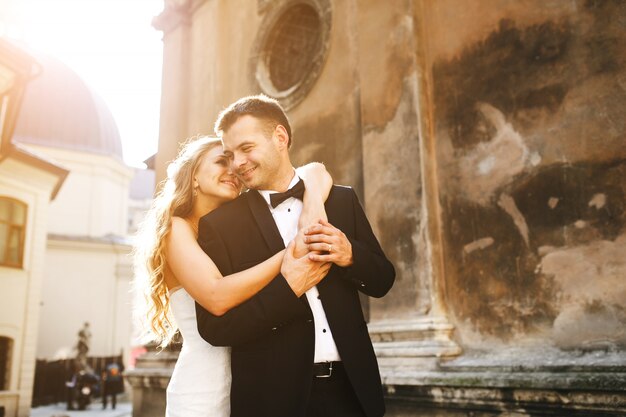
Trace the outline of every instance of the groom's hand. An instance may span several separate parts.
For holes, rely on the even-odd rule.
[[[311,226],[304,230],[304,241],[308,246],[310,252],[309,257],[312,261],[334,263],[341,267],[347,267],[353,264],[353,258],[352,245],[344,233],[328,222],[322,219],[319,223]]]
[[[327,274],[332,264],[323,262],[317,262],[312,260],[307,256],[298,258],[294,256],[295,243],[292,241],[287,248],[281,268],[281,273],[285,278],[288,284],[298,298],[311,288],[319,283]]]

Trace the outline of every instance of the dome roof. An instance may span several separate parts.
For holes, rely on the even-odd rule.
[[[42,66],[42,73],[27,85],[13,137],[16,142],[69,149],[114,156],[122,159],[122,149],[120,135],[114,119],[105,102],[93,91],[85,83],[75,72],[58,60],[50,57],[37,55],[36,58]]]

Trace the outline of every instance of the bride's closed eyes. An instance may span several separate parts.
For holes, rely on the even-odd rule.
[[[215,163],[220,166],[223,167],[228,167],[230,162],[226,156],[220,156],[215,159]]]

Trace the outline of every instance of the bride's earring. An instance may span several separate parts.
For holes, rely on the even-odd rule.
[[[198,186],[194,187],[193,192],[193,196],[196,197],[197,197],[198,193],[198,187],[196,187]]]

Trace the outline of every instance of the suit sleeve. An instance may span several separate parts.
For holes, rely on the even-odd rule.
[[[355,236],[347,236],[352,246],[353,256],[353,264],[346,268],[342,277],[350,282],[360,291],[369,296],[378,298],[383,296],[389,291],[393,284],[395,279],[395,270],[392,264],[385,255],[374,233],[355,192],[351,189],[353,211],[355,224]]]
[[[262,336],[290,322],[303,318],[307,318],[310,314],[305,306],[293,292],[282,275],[278,275],[263,289],[253,297],[221,316],[215,316],[196,303],[196,311],[198,331],[203,339],[215,346],[235,346],[245,343]],[[226,248],[218,234],[213,231],[207,223],[202,223],[198,242],[202,248],[218,264],[223,275],[227,275],[233,272]],[[231,269],[227,271],[225,265]]]

